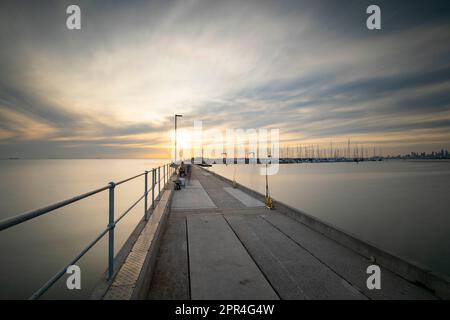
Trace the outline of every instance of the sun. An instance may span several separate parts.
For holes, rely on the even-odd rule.
[[[177,158],[183,158],[187,159],[191,156],[192,142],[192,136],[191,132],[185,129],[178,129],[177,132]],[[174,145],[174,135],[173,130],[171,135],[172,141],[172,149]],[[172,155],[173,153],[173,148],[172,150]]]
[[[190,149],[192,145],[192,137],[190,132],[186,130],[182,129],[177,132],[177,144],[179,148],[188,149]]]

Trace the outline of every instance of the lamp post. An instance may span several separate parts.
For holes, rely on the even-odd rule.
[[[182,117],[182,115],[177,114],[176,113],[174,118],[175,120],[175,152],[174,163],[176,167],[177,157],[177,119],[178,117]]]

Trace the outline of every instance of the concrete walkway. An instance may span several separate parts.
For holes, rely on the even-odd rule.
[[[367,277],[366,270],[372,263],[364,257],[311,229],[305,225],[274,210],[270,211],[264,208],[262,202],[195,166],[185,189],[175,191],[158,255],[155,269],[148,294],[148,299],[436,299],[431,292],[408,281],[385,269],[381,268],[382,290],[368,290],[366,284]]]

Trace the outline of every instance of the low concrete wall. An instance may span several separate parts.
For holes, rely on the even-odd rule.
[[[165,229],[168,215],[170,210],[170,205],[172,200],[174,187],[173,183],[169,181],[167,185],[166,189],[162,197],[164,200],[164,207],[160,209],[163,210],[160,223],[159,223],[149,250],[145,259],[142,269],[131,297],[132,300],[145,300],[147,296],[156,263],[156,259],[158,254],[161,241],[162,235]]]
[[[107,269],[103,274],[101,279],[96,285],[93,291],[90,296],[90,300],[100,300],[105,294],[108,289],[111,285],[121,266],[122,266],[131,250],[134,244],[138,238],[146,224],[146,222],[143,217],[122,247],[116,256],[114,260],[114,271],[112,279],[108,281],[107,279],[108,275]],[[151,214],[151,209],[149,209],[149,214]]]
[[[369,259],[375,260],[375,263],[395,273],[411,282],[418,284],[434,292],[435,295],[443,299],[450,299],[450,278],[444,275],[436,273],[416,263],[411,262],[404,258],[400,257],[356,237],[351,234],[308,214],[274,199],[274,208],[279,212],[296,220],[327,237],[348,248]],[[265,200],[265,195],[251,189],[242,185],[238,184],[238,188],[246,192],[254,197],[263,201]],[[199,168],[212,174],[227,183],[232,184],[231,180],[209,170],[199,167]]]

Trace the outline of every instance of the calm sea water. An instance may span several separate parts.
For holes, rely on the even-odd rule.
[[[386,161],[385,162],[296,164],[280,165],[279,174],[270,177],[270,189],[273,197],[386,249],[442,273],[450,274],[450,196],[450,162],[420,162]],[[27,298],[75,256],[106,227],[108,217],[106,192],[98,195],[0,233],[0,298]],[[0,160],[0,219],[8,217],[103,186],[110,181],[118,181],[166,162],[157,160]],[[87,298],[107,266],[107,238],[105,238],[78,263],[82,270],[82,290],[66,290],[64,277],[43,297],[48,298]],[[236,166],[236,181],[264,193],[264,177],[259,175],[259,165],[214,165],[212,170],[232,179]],[[122,212],[144,192],[143,177],[116,188],[116,212]],[[143,215],[144,206],[141,202],[116,228],[116,251],[120,248]]]
[[[360,238],[423,266],[446,275],[450,275],[450,162],[404,161],[385,161],[381,162],[290,164],[280,165],[279,173],[269,178],[270,190],[272,197],[340,228]],[[232,179],[234,174],[238,182],[262,193],[265,193],[265,177],[259,174],[260,165],[214,165],[211,170]]]
[[[108,202],[107,191],[4,231],[0,233],[0,299],[27,298],[70,261],[106,227],[108,222]],[[0,160],[0,220],[8,217],[102,187],[111,181],[119,181],[168,162],[168,160]],[[82,279],[82,289],[69,291],[65,288],[66,275],[43,297],[68,299],[77,298],[87,298],[107,267],[107,236],[100,242],[77,263],[81,267]],[[124,211],[144,193],[144,176],[116,187],[116,215]],[[116,254],[144,214],[144,204],[142,200],[115,228]]]

